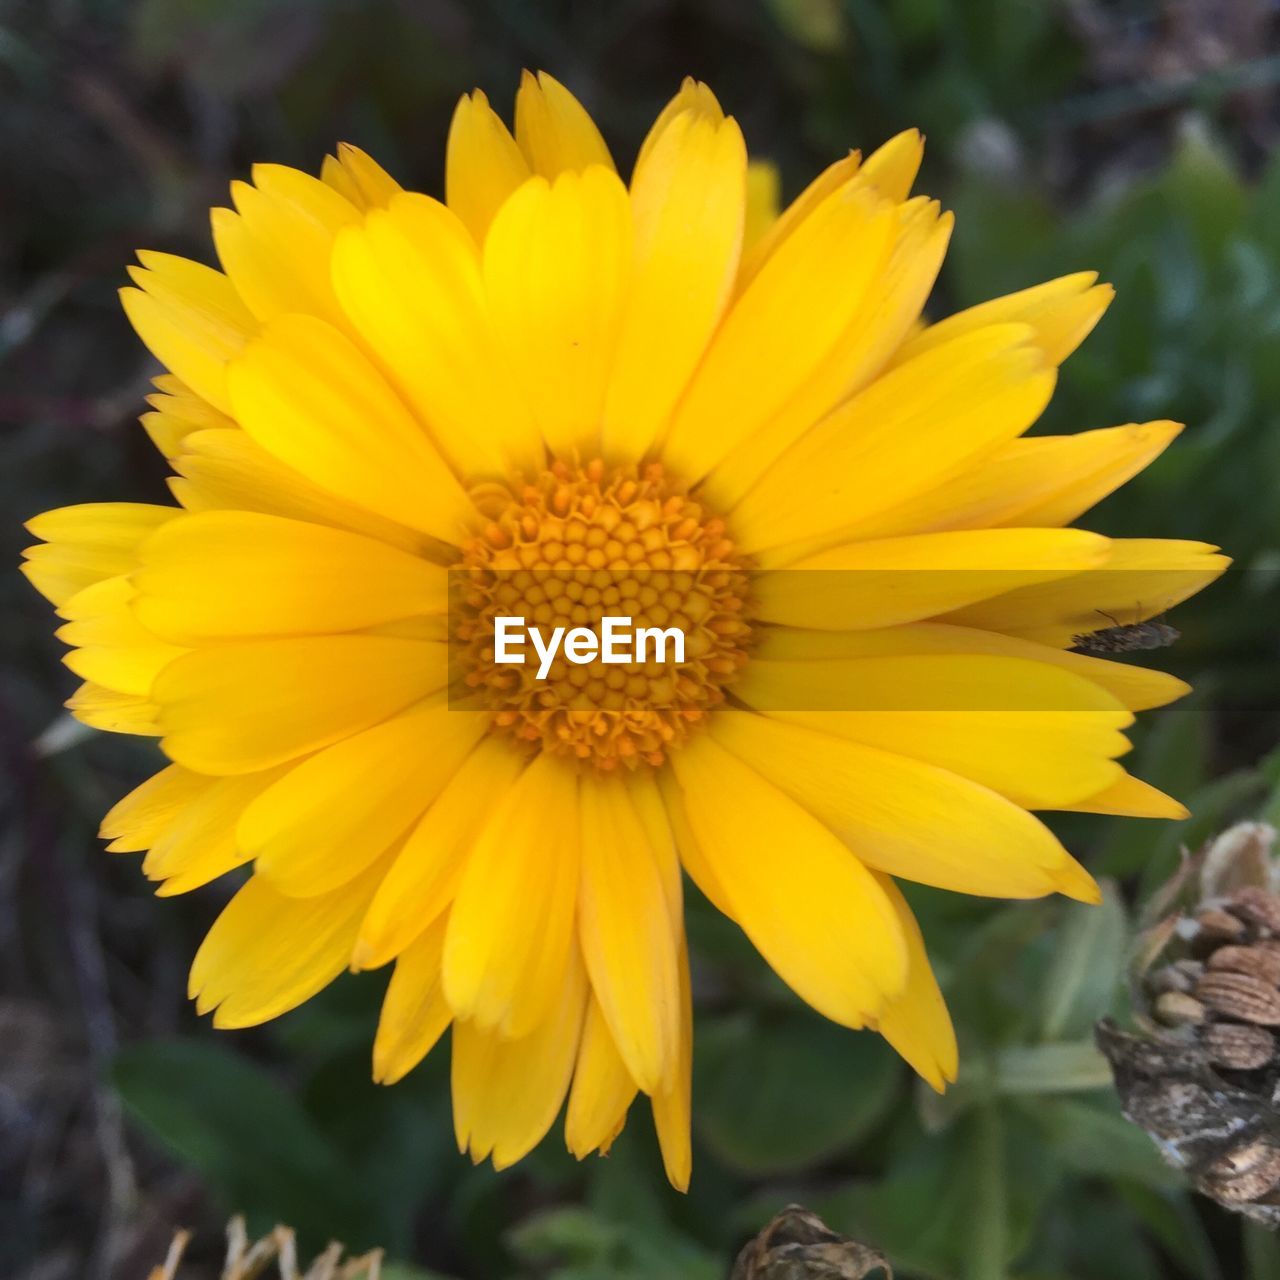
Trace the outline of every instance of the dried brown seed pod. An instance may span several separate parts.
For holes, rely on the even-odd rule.
[[[1280,992],[1270,983],[1245,973],[1211,969],[1202,976],[1196,985],[1195,996],[1210,1010],[1227,1017],[1262,1026],[1280,1026]]]
[[[1280,987],[1280,949],[1271,943],[1259,942],[1248,946],[1234,945],[1224,945],[1208,956],[1207,967],[1212,970],[1226,970],[1250,975],[1272,986]]]
[[[1215,907],[1202,910],[1195,918],[1195,942],[1201,946],[1215,946],[1225,942],[1231,942],[1244,937],[1247,931],[1247,925],[1239,916],[1220,908]]]
[[[1163,1025],[1173,1027],[1200,1023],[1205,1020],[1206,1012],[1204,1004],[1189,993],[1178,991],[1168,991],[1160,995],[1154,1004],[1154,1013],[1157,1020]]]
[[[736,1260],[729,1280],[862,1280],[875,1274],[882,1274],[886,1280],[894,1280],[888,1260],[878,1251],[834,1233],[815,1213],[792,1204],[784,1209],[754,1238],[745,1245]]]
[[[1276,1049],[1276,1041],[1272,1033],[1261,1027],[1229,1023],[1217,1023],[1204,1028],[1199,1038],[1211,1063],[1220,1068],[1236,1071],[1250,1071],[1264,1067],[1271,1061]]]
[[[1262,823],[1245,823],[1222,834],[1186,864],[1156,899],[1159,916],[1140,938],[1132,986],[1139,1033],[1126,1033],[1109,1021],[1098,1025],[1097,1042],[1110,1062],[1125,1115],[1149,1133],[1168,1162],[1184,1171],[1197,1189],[1220,1204],[1280,1230],[1280,1037],[1269,1028],[1280,1028],[1280,880],[1280,861],[1272,854],[1277,832]]]
[[[1147,980],[1149,990],[1154,994],[1170,992],[1190,993],[1204,970],[1204,964],[1198,961],[1182,960],[1167,965],[1149,975]]]
[[[1237,1147],[1215,1160],[1205,1171],[1204,1180],[1215,1189],[1216,1198],[1227,1203],[1244,1204],[1256,1201],[1274,1191],[1280,1184],[1280,1147],[1269,1138],[1261,1138],[1245,1146]]]
[[[1276,1120],[1269,1103],[1246,1087],[1230,1085],[1211,1063],[1206,1049],[1199,1041],[1128,1034],[1106,1019],[1096,1029],[1098,1045],[1111,1064],[1125,1115],[1149,1133],[1168,1163],[1184,1171],[1195,1188],[1215,1201],[1273,1229],[1280,1229],[1280,1205],[1271,1203],[1280,1188],[1280,1161],[1271,1158]]]
[[[1280,934],[1280,898],[1268,888],[1252,885],[1247,885],[1237,890],[1226,901],[1226,909],[1249,925],[1270,935]]]

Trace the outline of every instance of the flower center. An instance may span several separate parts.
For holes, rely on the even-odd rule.
[[[492,710],[494,723],[518,739],[604,769],[658,764],[723,697],[724,689],[745,663],[750,636],[746,566],[719,517],[711,515],[656,463],[612,468],[598,458],[580,466],[558,461],[531,480],[483,487],[474,497],[490,523],[464,550],[455,596],[454,635],[462,650],[465,684]],[[601,636],[606,617],[630,619],[631,630],[677,628],[683,637],[683,658],[672,642],[661,655],[656,640],[624,661],[602,652],[584,661],[563,644],[544,664],[539,653],[528,647],[522,663],[497,661],[497,618],[517,618],[547,638],[558,628],[585,628]]]

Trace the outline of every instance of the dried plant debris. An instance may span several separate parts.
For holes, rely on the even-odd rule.
[[[729,1280],[859,1280],[878,1274],[891,1280],[893,1273],[887,1260],[879,1252],[832,1232],[815,1213],[796,1205],[785,1208],[754,1238],[743,1247],[736,1260]]]
[[[295,1236],[291,1229],[280,1226],[254,1243],[249,1241],[243,1218],[236,1216],[227,1226],[227,1253],[221,1280],[256,1280],[267,1277],[276,1277],[280,1280],[379,1280],[383,1255],[380,1249],[357,1258],[344,1259],[342,1245],[333,1242],[304,1270],[298,1262]],[[190,1232],[177,1231],[164,1263],[151,1271],[148,1280],[182,1280],[182,1259],[190,1240]]]
[[[1145,931],[1132,979],[1137,1034],[1126,1033],[1108,1020],[1096,1029],[1099,1046],[1110,1061],[1125,1114],[1149,1133],[1169,1163],[1186,1171],[1196,1188],[1219,1203],[1273,1228],[1280,1228],[1280,937],[1280,863],[1275,854],[1276,830],[1263,823],[1244,823],[1225,831],[1185,865],[1156,901],[1158,919]]]

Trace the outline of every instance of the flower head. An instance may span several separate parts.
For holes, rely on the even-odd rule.
[[[848,1028],[875,1027],[936,1088],[956,1074],[955,1038],[898,877],[971,894],[1095,898],[1094,882],[1031,811],[1061,809],[1177,818],[1184,811],[1118,764],[1132,714],[1186,691],[1175,678],[1070,650],[1078,634],[1159,612],[1217,576],[1226,562],[1200,543],[1112,540],[1065,526],[1159,454],[1179,429],[1165,421],[1026,440],[1065,359],[1102,315],[1111,293],[1090,274],[1070,275],[924,326],[921,319],[952,225],[934,200],[909,195],[923,145],[914,131],[834,163],[778,217],[757,198],[770,190],[708,87],[688,81],[655,122],[626,184],[584,108],[547,75],[522,82],[512,135],[479,92],[460,101],[449,138],[445,203],[405,191],[364,153],[342,146],[317,177],[264,165],[212,217],[219,270],[161,253],[142,253],[123,306],[146,345],[167,368],[142,424],[172,464],[174,505],[102,504],[39,515],[27,575],[57,606],[81,686],[68,705],[92,727],[155,737],[170,764],[113,808],[102,827],[113,851],[147,851],[143,869],[168,896],[253,865],[194,958],[190,994],[220,1027],[247,1027],[296,1007],[347,969],[394,965],[373,1053],[377,1078],[399,1080],[451,1026],[455,1120],[461,1148],[503,1167],[540,1141],[567,1099],[566,1141],[577,1156],[609,1147],[638,1091],[649,1096],[671,1181],[689,1180],[690,997],[681,872],[740,926],[781,977],[814,1008]],[[552,661],[544,677],[494,660],[498,619],[590,628],[616,613],[685,636],[681,660]]]

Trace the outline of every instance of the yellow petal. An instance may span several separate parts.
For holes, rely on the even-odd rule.
[[[735,696],[771,716],[939,766],[981,784],[1026,808],[1054,808],[1105,789],[1123,773],[1115,758],[1130,748],[1121,731],[1134,719],[1116,698],[1088,680],[1050,664],[986,655],[918,655],[810,661],[776,661],[754,658],[734,687]]]
[[[634,172],[638,173],[673,122],[681,115],[690,112],[717,126],[724,118],[724,113],[717,98],[709,86],[686,75],[678,91],[657,116],[638,152]]]
[[[356,882],[331,894],[307,898],[289,898],[255,875],[237,893],[212,926],[195,957],[189,979],[189,993],[200,1013],[214,1012],[214,1027],[241,1028],[266,1022],[303,1003],[332,981],[345,967],[358,923],[382,868],[374,867]]]
[[[156,392],[146,397],[147,402],[152,408],[172,415],[195,429],[215,429],[236,427],[234,421],[226,414],[198,395],[179,378],[169,372],[157,376],[151,380]]]
[[[224,430],[200,430],[186,436],[173,465],[179,476],[169,482],[176,497],[188,511],[236,510],[256,512],[329,525],[366,535],[416,553],[442,545],[421,533],[332,495],[275,458],[240,429]]]
[[[152,844],[143,864],[143,872],[150,880],[162,882],[156,891],[159,896],[174,896],[202,886],[249,861],[252,855],[241,847],[236,840],[237,823],[246,806],[281,776],[280,768],[231,778],[207,778],[203,789],[187,803]]]
[[[445,921],[438,920],[399,956],[383,1001],[373,1049],[373,1077],[376,1082],[389,1085],[399,1081],[422,1060],[438,1041],[453,1019],[439,981]]]
[[[958,1050],[954,1028],[928,958],[921,932],[911,909],[890,877],[878,873],[876,877],[897,912],[909,954],[908,982],[902,993],[888,1002],[879,1019],[878,1030],[921,1077],[940,1093],[947,1084],[955,1081],[958,1070]]]
[[[743,254],[748,256],[762,240],[779,217],[781,180],[778,169],[770,162],[757,160],[749,163],[747,171],[746,190],[746,211],[743,242]]]
[[[155,683],[152,696],[159,705],[165,753],[175,761],[204,774],[238,774],[263,769],[329,745],[378,722],[444,686],[447,676],[447,655],[443,644],[371,636],[347,635],[223,645],[194,651],[167,666]]]
[[[655,774],[645,771],[635,771],[628,780],[628,795],[645,834],[664,893],[674,936],[679,936],[683,928],[683,881],[675,834],[668,812],[667,799]]]
[[[80,686],[65,705],[75,719],[93,728],[105,731],[146,736],[159,736],[161,732],[158,723],[159,707],[144,696],[124,694],[87,682]]]
[[[335,235],[343,227],[359,220],[360,210],[330,185],[298,170],[279,165],[261,164],[253,168],[254,185],[236,181],[230,186],[236,209],[214,208],[211,217],[215,246],[223,268],[250,311],[261,322],[286,314],[302,312],[341,322],[329,277],[329,257]]]
[[[333,282],[348,318],[443,453],[458,470],[469,477],[501,475],[541,462],[540,441],[529,408],[515,393],[500,363],[485,311],[479,258],[473,240],[455,214],[438,202],[421,195],[403,195],[338,236],[333,255]]]
[[[120,298],[128,319],[149,351],[198,395],[221,411],[230,412],[225,379],[226,366],[256,331],[257,323],[226,276],[214,269],[168,254],[145,252],[138,254],[143,267],[129,272],[137,287],[121,289]]]
[[[950,215],[941,215],[937,203],[922,198],[891,210],[889,237],[881,252],[860,262],[863,277],[846,281],[850,300],[858,303],[829,349],[823,353],[784,404],[760,428],[737,442],[706,479],[706,492],[723,510],[733,505],[789,447],[838,404],[870,382],[918,314],[938,272],[950,231]],[[849,198],[866,197],[868,186],[860,173],[847,184]],[[795,324],[802,329],[811,322],[796,316]]]
[[[613,169],[613,162],[603,138],[589,115],[572,93],[546,72],[538,72],[536,77],[525,70],[517,95],[515,113],[515,138],[532,171],[551,180],[568,171],[583,171],[594,164]]]
[[[140,553],[141,568],[131,577],[138,596],[133,609],[142,624],[166,639],[191,644],[210,640],[326,633],[355,630],[411,616],[440,613],[447,608],[448,583],[445,569],[375,540],[322,525],[244,511],[215,511],[186,516],[168,523],[148,539]]]
[[[1112,718],[1122,729],[1134,719],[1114,695],[1086,678],[1055,665],[1020,657],[980,653],[912,651],[904,640],[904,653],[885,652],[843,655],[777,656],[775,643],[753,657],[732,687],[735,696],[771,713],[809,713],[848,712],[862,715],[912,713],[1097,713]]]
[[[163,375],[153,380],[158,393],[147,396],[147,402],[154,411],[142,414],[139,420],[155,445],[166,458],[172,460],[181,453],[186,439],[194,433],[205,430],[236,429],[237,424],[227,415],[193,393],[173,375]]]
[[[1005,598],[1010,589],[1025,584],[1043,584],[1077,575],[1104,562],[1109,546],[1107,539],[1079,530],[1010,529],[949,532],[845,544],[800,560],[785,568],[763,572],[756,580],[758,616],[793,626],[830,629],[886,627],[942,614],[991,597]],[[988,625],[974,620],[965,625]],[[958,613],[951,620],[966,621]]]
[[[161,454],[168,459],[174,458],[180,452],[183,438],[200,428],[163,411],[152,411],[140,415],[139,422]]]
[[[922,330],[902,346],[895,357],[895,364],[900,364],[960,335],[993,324],[1016,322],[1032,325],[1037,341],[1051,365],[1058,366],[1081,344],[1099,320],[1114,296],[1114,290],[1109,284],[1097,285],[1097,272],[1080,272],[971,307]]]
[[[803,222],[831,195],[845,186],[857,172],[861,162],[860,152],[854,151],[829,166],[813,180],[806,188],[771,224],[748,251],[744,252],[738,283],[738,293],[743,292],[765,263]]]
[[[507,127],[492,109],[485,94],[477,89],[470,95],[463,95],[458,102],[449,131],[446,160],[446,202],[467,227],[477,244],[482,244],[495,214],[502,204],[530,175],[529,166]]]
[[[582,172],[565,171],[551,184],[540,178],[529,180],[504,204],[494,220],[484,245],[483,271],[486,294],[500,351],[529,403],[546,444],[556,452],[598,448],[601,415],[631,274],[631,211],[625,188],[612,171],[595,165]]]
[[[893,208],[851,187],[830,197],[783,243],[728,312],[676,412],[662,450],[665,459],[689,482],[700,479],[737,446],[751,438],[803,390],[864,306],[865,295],[889,249],[894,222]]]
[[[1082,801],[1063,807],[1078,812],[1179,820],[1188,818],[1191,812],[1178,801],[1145,782],[1128,774],[1124,774],[1117,782]]]
[[[943,482],[950,475],[1019,436],[1037,419],[1051,397],[1056,378],[1030,340],[1032,331],[1024,325],[1003,325],[972,332],[877,380],[822,420],[777,460],[732,512],[735,540],[751,554],[779,547],[772,560],[783,563],[845,536],[863,536],[864,522]]]
[[[893,507],[859,521],[855,530],[862,537],[889,537],[907,533],[957,529],[1024,526],[1065,527],[1153,461],[1181,431],[1181,424],[1159,421],[1083,432],[1069,436],[1020,438],[969,462],[959,473]]]
[[[1227,557],[1216,554],[1217,548],[1200,542],[1158,539],[1118,539],[1111,542],[1108,558],[1094,569],[1059,582],[1046,581],[1021,587],[953,612],[945,621],[1006,633],[1047,645],[1069,646],[1078,635],[1117,625],[1126,625],[1160,615],[1218,578],[1231,563]]]
[[[905,200],[924,154],[924,140],[914,128],[886,142],[864,165],[860,151],[853,151],[825,169],[786,208],[742,262],[742,272],[739,278],[739,293],[747,286],[764,265],[829,196],[843,187],[871,193],[894,204]],[[857,183],[850,182],[861,174]]]
[[[101,822],[99,837],[109,840],[108,850],[112,852],[135,852],[149,848],[186,805],[204,793],[215,781],[193,773],[176,765],[170,765],[149,778],[114,805]]]
[[[336,156],[326,156],[320,178],[345,198],[359,211],[385,207],[402,189],[399,183],[363,150],[349,143],[339,143]]]
[[[1022,809],[983,787],[932,765],[750,712],[719,711],[710,725],[714,738],[753,769],[766,770],[772,781],[877,871],[955,891],[990,896],[1028,898],[1059,891],[1086,901],[1097,901],[1097,886],[1042,823]],[[788,838],[780,831],[775,837],[790,847]]]
[[[1058,484],[1016,512],[1005,515],[998,523],[1047,527],[1067,525],[1155,460],[1183,429],[1182,424],[1165,420],[1079,433],[1075,436],[1014,441],[1008,448],[1018,466],[1036,470],[1037,477],[1050,473],[1058,475]]]
[[[732,909],[727,892],[719,882],[712,864],[703,851],[690,825],[683,796],[674,774],[669,770],[664,770],[657,778],[667,818],[681,864],[705,898],[723,914],[732,917]]]
[[[634,278],[604,409],[603,442],[608,455],[638,459],[663,431],[675,403],[705,350],[729,299],[737,269],[744,226],[746,151],[740,130],[732,119],[718,121],[688,110],[675,118],[639,165],[630,191],[635,245]]]
[[[674,1076],[668,1086],[653,1095],[651,1101],[654,1120],[665,1171],[671,1185],[680,1192],[687,1192],[692,1170],[691,1122],[691,1101],[693,1026],[691,988],[688,955],[682,930],[677,940],[681,1015],[680,1020],[680,1048]]]
[[[598,1149],[604,1155],[625,1124],[627,1112],[638,1090],[626,1067],[597,999],[589,996],[579,1052],[568,1102],[565,1126],[566,1146],[579,1161]]]
[[[679,1033],[678,979],[673,925],[656,853],[627,792],[630,779],[584,776],[580,782],[581,840],[581,882],[579,902],[579,936],[593,990],[632,1078],[648,1094],[667,1084],[676,1062]]]
[[[524,758],[510,743],[494,736],[482,740],[448,781],[397,854],[363,921],[352,961],[356,968],[377,968],[403,951],[452,901],[463,866],[480,829],[486,821],[493,798],[507,793],[524,767]]]
[[[254,801],[241,818],[237,836],[242,847],[257,859],[256,872],[289,896],[309,896],[328,892],[346,883],[382,855],[421,817],[487,727],[481,714],[455,711],[443,702],[401,714],[317,753],[297,766]]]
[[[455,1022],[453,1033],[452,1084],[455,1130],[459,1148],[477,1163],[491,1155],[495,1169],[508,1168],[534,1148],[548,1132],[564,1100],[577,1057],[587,992],[581,960],[575,954],[558,983],[546,1015],[523,1038],[511,1040],[469,1022]]]
[[[937,201],[918,196],[899,206],[895,239],[887,269],[878,288],[879,297],[873,312],[865,321],[869,339],[861,350],[858,365],[847,373],[850,390],[859,388],[880,372],[907,336],[918,326],[921,313],[934,285],[946,253],[954,226],[953,213],[941,210]]]
[[[130,572],[135,567],[137,548],[152,532],[181,513],[178,508],[138,503],[93,503],[48,510],[26,522],[26,529],[44,543],[24,551],[23,572],[40,593],[58,607],[87,586]]]
[[[541,753],[495,804],[467,859],[451,912],[444,956],[444,989],[457,1018],[474,1023],[476,1031],[494,1031],[513,1038],[528,1034],[548,1017],[562,986],[573,945],[573,927],[580,859],[576,827],[577,775],[566,761]]]
[[[294,315],[275,320],[232,366],[228,376],[236,416],[250,437],[281,461],[340,498],[440,538],[459,540],[473,511],[464,492],[418,424],[361,352],[336,329],[308,316]]]
[[[780,977],[819,1012],[845,1026],[860,1027],[877,1015],[887,997],[901,990],[906,978],[906,949],[892,907],[865,867],[823,825],[735,755],[705,734],[689,739],[671,759],[690,825],[728,900],[734,918]],[[726,712],[718,712],[710,724],[718,726]]]
[[[862,165],[861,173],[863,178],[886,198],[895,201],[904,201],[907,197],[923,160],[924,139],[917,129],[908,129],[896,135],[871,154]]]
[[[880,630],[840,631],[802,631],[785,628],[769,628],[759,636],[757,657],[781,661],[798,660],[806,661],[869,657],[903,657],[913,654],[987,654],[1050,664],[1080,675],[1115,696],[1129,710],[1138,711],[1166,705],[1190,692],[1190,685],[1168,674],[1127,663],[1112,661],[1041,645],[992,632],[941,624],[919,624]]]
[[[147,696],[160,670],[188,650],[164,641],[142,625],[133,614],[134,588],[126,577],[116,577],[88,586],[65,603],[58,612],[69,621],[55,633],[64,643],[77,647],[63,658],[67,666],[83,678],[124,694]]]

